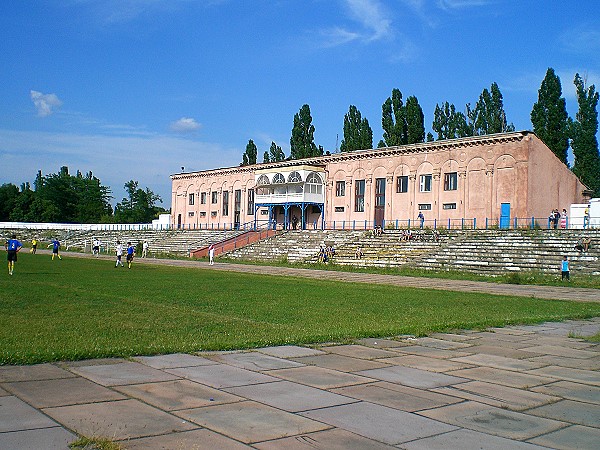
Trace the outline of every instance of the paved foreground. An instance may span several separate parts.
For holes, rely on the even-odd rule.
[[[490,329],[486,331],[436,334],[426,338],[364,339],[349,345],[322,346],[314,348],[290,346],[263,348],[254,351],[165,355],[161,356],[0,367],[0,449],[63,449],[79,435],[111,438],[129,449],[363,449],[533,449],[538,448],[597,449],[600,441],[600,345],[569,337],[596,334],[600,329],[600,317],[592,320]]]

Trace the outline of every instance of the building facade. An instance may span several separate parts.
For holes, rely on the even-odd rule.
[[[395,223],[404,226],[414,222],[421,212],[428,226],[455,226],[458,220],[481,227],[489,222],[503,226],[512,223],[514,218],[543,220],[555,208],[568,210],[571,204],[587,202],[589,198],[588,190],[534,133],[523,131],[334,154],[317,157],[172,175],[172,221],[175,228],[233,228],[276,223],[278,227],[345,228],[383,226]]]

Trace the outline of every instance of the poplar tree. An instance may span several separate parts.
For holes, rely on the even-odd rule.
[[[405,109],[405,114],[407,126],[407,143],[411,144],[424,142],[425,137],[424,114],[416,96],[411,96],[407,98]]]
[[[243,155],[243,160],[241,165],[243,166],[257,164],[257,158],[258,150],[255,144],[251,138],[247,143],[246,149]]]
[[[472,130],[467,121],[467,117],[461,112],[457,112],[455,106],[444,101],[441,105],[437,104],[434,113],[434,120],[431,128],[438,134],[438,140],[445,139],[451,139],[469,136],[472,135]]]
[[[341,142],[340,149],[343,152],[367,149],[371,149],[373,146],[373,135],[372,130],[366,118],[362,118],[360,111],[354,105],[350,105],[348,113],[344,117],[344,124],[343,128],[344,132],[344,137]]]
[[[395,88],[392,91],[392,96],[387,98],[382,107],[382,127],[384,131],[383,136],[383,140],[378,143],[378,149],[383,142],[386,147],[402,145],[409,143],[407,138],[408,129],[406,117],[406,111],[403,103],[401,90]]]
[[[598,129],[598,118],[597,107],[599,95],[595,90],[594,84],[586,88],[584,80],[583,80],[578,73],[575,76],[574,83],[576,87],[579,109],[576,115],[576,120],[571,124],[572,147],[575,159],[574,162],[573,171],[584,184],[593,191],[595,195],[600,194],[600,157],[598,151],[598,142],[596,136]]]
[[[514,124],[507,124],[506,116],[503,105],[503,98],[497,83],[493,82],[490,90],[484,89],[481,94],[473,112],[474,135],[482,135],[514,131]]]
[[[290,139],[290,155],[291,159],[300,159],[315,156],[319,156],[323,154],[321,146],[318,149],[314,142],[314,134],[315,128],[312,124],[312,119],[309,104],[303,105],[298,113],[294,115],[294,121],[292,131],[292,135]]]
[[[276,143],[272,141],[270,147],[269,154],[269,158],[270,162],[275,162],[284,161],[285,159],[285,155],[281,147],[277,145],[276,144]],[[267,152],[264,153],[267,154]]]
[[[534,132],[553,152],[563,163],[567,164],[567,152],[569,144],[568,128],[569,124],[565,98],[562,97],[561,81],[552,68],[548,68],[544,79],[538,92],[538,100],[533,106],[531,113],[531,120]]]

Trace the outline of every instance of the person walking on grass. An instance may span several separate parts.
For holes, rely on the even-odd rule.
[[[5,248],[7,252],[8,268],[8,272],[12,277],[14,269],[14,266],[17,260],[17,254],[20,250],[22,248],[22,244],[16,239],[16,235],[14,233],[10,239],[5,242]]]
[[[93,240],[92,247],[93,254],[96,258],[97,257],[99,256],[100,248],[100,242],[98,238],[96,236]]]
[[[37,249],[38,241],[36,237],[35,236],[32,240],[32,246],[30,252],[30,253],[35,254]]]
[[[567,281],[570,281],[569,264],[569,262],[567,256],[565,255],[561,263],[561,281],[565,281],[565,277]]]
[[[115,268],[121,265],[121,267],[125,267],[124,266],[122,262],[123,248],[123,246],[118,239],[117,241],[116,250],[116,261]]]
[[[212,265],[214,264],[214,255],[215,251],[214,246],[212,243],[209,247],[209,252],[208,250],[209,256],[209,264]]]
[[[55,258],[57,256],[60,261],[62,258],[59,254],[59,249],[61,245],[58,239],[59,238],[54,238],[50,244],[49,243],[48,248],[52,246],[53,247],[52,254],[52,260],[56,259]]]
[[[128,264],[128,268],[131,269],[131,265],[135,254],[135,250],[134,247],[131,242],[128,242],[127,245],[128,245],[127,250],[126,260]]]

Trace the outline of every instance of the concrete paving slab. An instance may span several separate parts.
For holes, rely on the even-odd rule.
[[[282,346],[278,347],[270,347],[260,348],[255,351],[272,356],[282,358],[288,358],[317,355],[324,353],[320,350],[306,347],[294,346]]]
[[[455,358],[451,360],[479,366],[486,366],[501,369],[520,371],[527,371],[539,368],[543,366],[543,364],[500,356],[485,354],[476,354],[468,356]]]
[[[172,381],[115,387],[115,389],[130,397],[136,398],[144,402],[166,411],[170,411],[182,409],[188,409],[205,406],[242,401],[243,399],[234,395],[188,380],[176,380]]]
[[[566,336],[547,336],[537,335],[528,341],[529,346],[540,346],[544,345],[557,346],[568,348],[583,350],[589,349],[594,347],[593,343],[579,339],[574,338],[570,338]]]
[[[454,350],[465,349],[470,347],[474,344],[468,341],[464,342],[451,341],[445,340],[437,339],[429,337],[424,337],[422,338],[418,338],[416,344],[422,346],[431,347],[444,350]]]
[[[268,375],[222,364],[214,364],[216,365],[171,369],[167,369],[168,372],[177,376],[201,383],[218,389],[230,387],[279,381],[279,379]]]
[[[536,375],[551,377],[556,379],[577,382],[596,386],[600,386],[600,377],[597,371],[576,369],[572,368],[565,368],[557,366],[548,366],[539,369],[533,370],[529,373]]]
[[[439,358],[434,358],[417,355],[405,355],[392,358],[387,358],[379,361],[391,364],[405,366],[439,373],[473,367],[472,365]]]
[[[496,327],[488,328],[488,331],[493,333],[514,335],[519,336],[524,336],[531,335],[542,330],[547,330],[552,329],[547,327],[543,324],[544,325],[528,325],[505,327]]]
[[[99,385],[83,378],[77,377],[51,380],[31,381],[25,382],[7,383],[6,387],[17,396],[31,405],[37,408],[41,408],[103,401],[120,400],[125,399],[125,397],[105,387]]]
[[[522,389],[526,389],[535,386],[551,383],[556,380],[552,378],[511,371],[496,369],[489,367],[477,367],[469,369],[464,369],[448,372],[447,374],[472,380],[476,380],[489,382]]]
[[[420,412],[423,416],[469,429],[516,440],[526,440],[565,427],[566,423],[493,407],[472,401],[471,401]]]
[[[468,381],[467,379],[438,373],[435,373],[403,366],[394,366],[392,367],[369,370],[357,373],[357,374],[374,379],[396,383],[417,388],[432,388],[456,384]]]
[[[0,433],[7,432],[27,430],[41,428],[49,428],[56,427],[58,424],[36,409],[14,396],[0,397]]]
[[[472,348],[472,352],[478,354],[482,354],[500,356],[508,358],[517,359],[526,359],[531,358],[537,356],[541,356],[545,353],[536,353],[532,351],[525,351],[521,349],[510,348],[499,343],[495,345],[474,345]]]
[[[286,381],[232,388],[228,388],[227,392],[271,406],[291,412],[296,412],[356,402],[355,399],[334,393],[303,385]]]
[[[530,410],[526,413],[538,416],[591,427],[600,428],[600,405],[569,400],[564,400],[549,405],[545,405]]]
[[[5,390],[1,387],[0,388],[0,397],[2,396],[6,396],[11,395],[10,393]]]
[[[397,384],[385,382],[378,382],[364,385],[351,386],[332,390],[334,392],[349,397],[409,412],[423,410],[460,402],[463,400],[454,396],[445,395],[428,390],[414,388]]]
[[[429,337],[436,339],[458,342],[471,342],[476,343],[476,340],[480,338],[480,336],[473,334],[469,334],[447,333],[432,333]]]
[[[537,354],[534,356],[538,356],[542,354],[560,356],[571,358],[584,359],[591,358],[599,355],[595,352],[591,351],[574,349],[561,346],[549,345],[542,345],[540,346],[535,346],[522,349],[523,352],[531,352]]]
[[[410,345],[414,345],[416,338],[413,338],[409,340],[399,341],[391,339],[379,338],[364,338],[356,341],[357,344],[375,348],[386,349],[402,347]]]
[[[537,335],[532,333],[518,334],[509,334],[505,332],[493,332],[487,331],[481,333],[480,338],[487,340],[492,340],[496,342],[511,342],[517,345],[524,342],[527,343],[532,337]]]
[[[77,436],[60,427],[56,427],[21,431],[0,433],[0,449],[31,450],[67,450],[69,444],[77,439]]]
[[[23,381],[44,380],[74,377],[75,375],[52,364],[37,364],[39,365],[21,366],[4,366],[0,367],[0,382],[10,382]]]
[[[257,442],[303,434],[330,428],[329,426],[311,419],[277,409],[251,401],[179,411],[177,413],[180,417],[239,441],[249,443]]]
[[[255,444],[253,447],[260,450],[279,450],[281,449],[292,450],[392,450],[397,448],[358,435],[341,429],[333,429],[307,434],[306,434]]]
[[[547,355],[531,358],[530,361],[548,365],[567,367],[585,370],[600,371],[600,357],[597,357],[585,359],[568,358],[555,356]]]
[[[339,387],[367,383],[375,380],[355,374],[351,374],[324,368],[312,366],[305,366],[303,367],[270,371],[269,374],[282,379],[322,389],[331,389]]]
[[[428,357],[443,359],[448,359],[466,356],[468,356],[473,353],[468,351],[452,350],[447,350],[424,346],[414,345],[399,348],[394,348],[393,351],[402,354],[413,354]]]
[[[332,345],[334,346],[323,347],[320,349],[328,353],[332,353],[356,358],[367,359],[367,360],[380,359],[397,356],[398,353],[391,351],[360,345]]]
[[[127,450],[146,450],[153,449],[176,450],[202,450],[206,449],[217,450],[239,450],[250,449],[253,448],[207,429],[198,429],[196,430],[173,433],[157,436],[127,440],[122,443]]]
[[[560,401],[560,397],[509,387],[478,381],[471,381],[473,382],[463,383],[450,387],[435,389],[436,392],[475,401],[497,407],[518,411]]]
[[[216,355],[211,357],[214,361],[253,371],[263,371],[277,369],[296,367],[304,365],[299,362],[291,361],[287,359],[275,357],[257,352],[238,352],[236,353],[230,353],[222,355]]]
[[[75,373],[94,382],[104,386],[113,386],[131,384],[136,384],[149,382],[170,381],[178,378],[178,377],[136,362],[122,362],[114,364],[105,365],[83,366],[70,369]]]
[[[179,354],[175,354],[152,356],[143,356],[132,358],[136,361],[156,369],[175,368],[214,364],[214,362],[209,359],[193,355],[177,353]]]
[[[365,402],[354,403],[354,404],[338,406],[305,412],[302,415],[360,435],[368,438],[383,442],[387,444],[394,445],[413,440],[455,430],[455,427],[419,416],[415,414]]]
[[[127,359],[121,358],[99,358],[97,359],[92,359],[73,361],[63,361],[55,363],[57,366],[65,368],[69,370],[72,368],[79,367],[101,365],[111,365],[128,361]]]
[[[567,399],[583,402],[598,404],[600,404],[600,388],[588,385],[566,381],[560,381],[558,382],[532,388],[532,391],[558,396]]]
[[[178,431],[183,431],[198,428],[197,425],[191,424],[167,413],[159,410],[136,400],[126,400],[49,408],[42,410],[47,414],[61,424],[79,434],[87,436],[104,437],[119,440],[163,434]]]
[[[500,437],[465,429],[461,429],[455,431],[417,440],[400,445],[399,448],[405,450],[447,450],[451,449],[470,450],[541,450],[547,448],[536,445],[512,440]]]
[[[529,442],[555,449],[568,450],[597,450],[600,439],[600,429],[575,425],[531,439]]]
[[[299,358],[294,358],[295,361],[304,365],[312,365],[316,366],[344,372],[356,372],[364,370],[380,368],[390,366],[384,360],[378,361],[367,360],[353,357],[334,354],[324,354],[326,355],[311,356]]]

